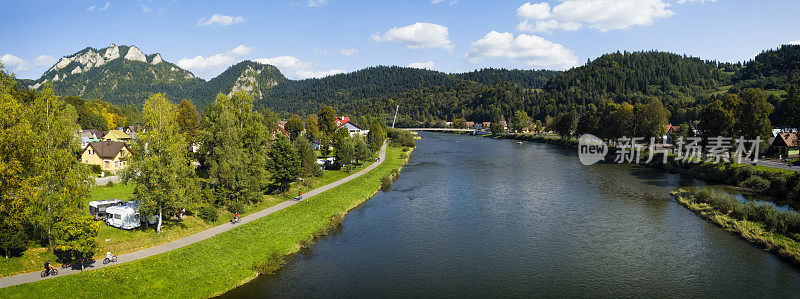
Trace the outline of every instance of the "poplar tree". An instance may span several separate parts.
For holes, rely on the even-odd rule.
[[[269,152],[269,167],[272,172],[272,179],[275,186],[281,191],[285,191],[289,189],[292,183],[296,180],[300,173],[300,169],[301,163],[295,150],[286,136],[280,135],[272,147]]]
[[[126,180],[131,180],[136,182],[133,198],[139,202],[143,214],[158,214],[158,222],[156,232],[161,233],[164,215],[164,210],[181,207],[182,201],[193,191],[189,190],[195,187],[193,183],[193,171],[190,166],[187,156],[187,145],[178,125],[178,109],[165,98],[163,94],[155,94],[145,101],[143,109],[143,118],[145,130],[133,145],[132,162],[125,175]]]

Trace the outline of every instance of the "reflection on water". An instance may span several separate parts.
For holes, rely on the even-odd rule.
[[[389,192],[382,192],[347,215],[339,231],[322,238],[308,249],[290,258],[285,268],[274,275],[260,277],[228,293],[222,297],[427,297],[484,296],[609,297],[616,296],[681,297],[792,297],[800,290],[800,271],[795,267],[700,218],[674,201],[669,192],[679,186],[687,187],[703,185],[692,178],[649,168],[611,164],[582,165],[571,151],[542,144],[516,145],[513,141],[423,132],[416,151]]]

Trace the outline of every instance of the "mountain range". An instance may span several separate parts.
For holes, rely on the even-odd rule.
[[[415,124],[465,117],[477,120],[496,119],[496,114],[509,115],[515,110],[523,110],[538,120],[569,110],[583,110],[587,104],[600,105],[604,101],[642,103],[654,98],[662,100],[676,122],[695,120],[699,108],[719,94],[754,87],[765,89],[771,94],[770,102],[777,107],[786,85],[800,80],[800,45],[784,45],[776,49],[764,51],[753,59],[742,63],[725,63],[665,52],[652,51],[608,53],[569,71],[485,69],[464,73],[449,74],[431,70],[392,66],[377,66],[316,79],[288,80],[277,67],[248,60],[233,65],[213,79],[206,81],[172,63],[163,60],[160,54],[145,54],[135,46],[111,46],[102,49],[86,48],[74,54],[63,57],[37,80],[18,80],[34,90],[50,82],[57,94],[102,100],[118,106],[138,106],[153,93],[163,93],[174,102],[187,98],[202,110],[218,93],[227,94],[240,90],[252,92],[259,107],[268,107],[278,111],[303,114],[316,112],[323,104],[351,114],[391,114],[396,106],[402,104],[401,119]]]

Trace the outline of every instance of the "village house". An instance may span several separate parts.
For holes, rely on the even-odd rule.
[[[87,130],[83,130],[79,131],[79,137],[81,141],[81,148],[85,148],[90,142],[93,142],[100,141],[102,136],[100,132],[96,130],[92,129],[85,129]]]
[[[776,135],[771,145],[770,151],[772,151],[776,157],[785,158],[797,158],[800,153],[800,141],[798,138],[797,133],[793,132],[783,132]]]
[[[102,141],[126,142],[130,141],[132,138],[121,130],[115,130],[110,130],[108,133],[103,136]]]
[[[355,124],[350,121],[349,117],[337,117],[336,120],[337,130],[343,128],[347,129],[351,136],[366,135],[369,130],[365,130],[359,126]]]
[[[81,154],[81,162],[88,165],[99,165],[103,171],[106,171],[112,173],[125,169],[128,165],[129,159],[131,152],[128,146],[125,142],[111,141],[99,141],[97,142],[91,142],[86,146]]]

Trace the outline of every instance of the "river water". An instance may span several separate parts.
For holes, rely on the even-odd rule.
[[[668,193],[679,186],[693,186],[703,184],[691,178],[638,166],[608,164],[582,165],[573,151],[549,145],[532,143],[517,145],[514,141],[435,133],[422,133],[411,159],[388,192],[382,192],[348,214],[340,227],[308,248],[289,258],[283,269],[273,275],[262,276],[227,293],[223,297],[468,297],[498,296],[507,297],[609,297],[613,296],[682,297],[796,297],[800,288],[800,269],[702,219],[675,201]]]

